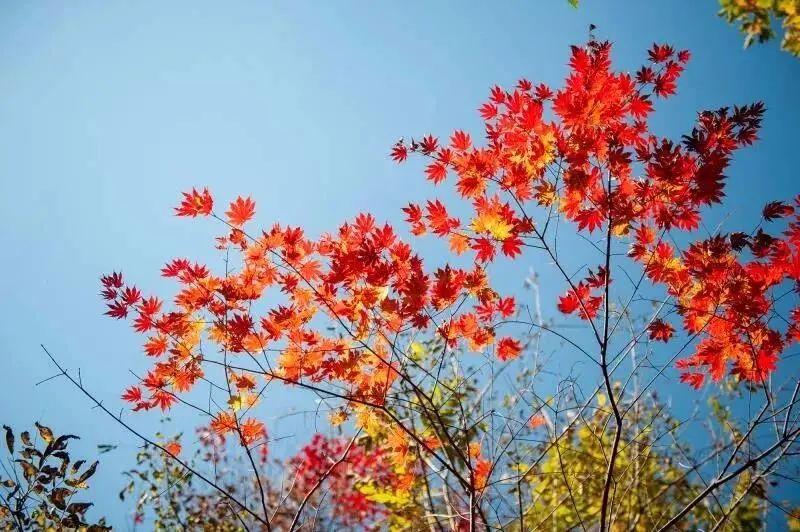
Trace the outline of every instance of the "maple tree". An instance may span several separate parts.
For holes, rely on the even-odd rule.
[[[203,416],[203,437],[237,447],[254,472],[248,498],[205,477],[205,485],[226,503],[218,509],[263,529],[312,527],[325,498],[331,506],[328,522],[344,526],[408,528],[415,521],[433,529],[524,528],[529,514],[548,507],[561,522],[590,523],[600,530],[619,529],[634,516],[621,487],[630,480],[630,467],[643,467],[651,474],[642,482],[668,483],[676,494],[647,527],[665,529],[695,520],[697,506],[739,481],[747,495],[791,455],[800,433],[794,408],[800,383],[773,384],[782,353],[800,339],[800,308],[790,302],[800,278],[800,200],[768,203],[755,227],[747,232],[700,234],[701,222],[724,199],[727,169],[736,151],[755,142],[765,108],[761,103],[703,111],[679,143],[656,134],[648,125],[657,100],[673,96],[691,53],[653,44],[645,64],[633,74],[612,69],[610,43],[593,41],[571,49],[568,76],[560,89],[522,79],[512,89],[494,87],[479,112],[485,123],[484,141],[458,129],[447,140],[428,135],[392,146],[391,157],[400,163],[419,156],[431,184],[448,188],[443,197],[403,208],[413,240],[403,240],[401,231],[365,212],[319,238],[277,223],[264,230],[255,230],[256,201],[238,196],[221,214],[209,189],[187,191],[174,213],[181,217],[214,219],[223,230],[214,243],[225,256],[224,272],[182,257],[169,261],[160,272],[179,287],[170,302],[145,293],[116,271],[102,277],[102,292],[111,318],[130,319],[153,366],[121,395],[135,412],[189,407]],[[631,443],[651,448],[650,435],[631,431],[631,417],[647,393],[674,370],[687,390],[736,385],[763,401],[763,408],[714,452],[726,458],[714,473],[697,466],[693,475],[713,474],[710,482],[654,474],[667,458],[641,462],[631,455]],[[290,487],[282,490],[263,471],[270,431],[257,406],[277,386],[302,389],[320,398],[329,410],[330,436],[317,435],[282,467],[294,477]],[[493,263],[524,258],[551,264],[560,284],[557,321],[545,322],[540,308],[495,289],[490,276]],[[549,395],[537,392],[544,371],[559,369],[558,361],[541,362],[546,342],[580,356],[594,368],[591,393],[583,394],[569,375]],[[555,469],[564,479],[581,477],[578,449],[602,458],[578,504],[568,482],[536,479],[532,469],[520,471],[522,441],[540,438],[548,445],[527,447],[524,462]],[[445,241],[453,263],[430,265],[409,243],[427,234]],[[594,257],[590,266],[575,267],[558,245],[566,228]],[[184,447],[176,440],[157,445],[170,477],[191,466],[180,458]],[[207,406],[192,399],[192,392],[203,382],[211,387]],[[708,522],[718,528],[734,517],[723,509]],[[582,327],[573,338],[560,331],[562,324]],[[500,380],[506,367],[517,370],[512,382]]]

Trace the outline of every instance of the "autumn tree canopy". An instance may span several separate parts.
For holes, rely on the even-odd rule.
[[[134,411],[191,411],[200,415],[204,445],[238,453],[254,473],[249,482],[228,485],[206,477],[203,484],[224,506],[187,496],[180,511],[159,506],[159,520],[212,506],[248,528],[378,527],[482,530],[580,526],[602,530],[739,527],[747,519],[757,523],[770,499],[767,479],[791,461],[798,437],[796,377],[781,372],[782,357],[800,338],[800,308],[795,304],[800,262],[800,199],[768,203],[760,220],[743,221],[729,232],[703,224],[725,201],[726,172],[737,151],[756,142],[766,106],[756,101],[701,111],[680,140],[662,137],[649,125],[658,101],[674,96],[691,53],[655,43],[632,74],[612,64],[612,44],[593,40],[571,49],[568,75],[559,88],[523,78],[512,88],[493,87],[479,110],[485,131],[455,130],[447,139],[428,134],[397,142],[390,151],[395,162],[421,158],[425,176],[441,195],[403,208],[409,228],[395,228],[367,211],[320,237],[277,223],[258,228],[255,199],[239,196],[225,206],[204,186],[185,192],[174,214],[213,221],[221,232],[213,243],[223,258],[223,269],[182,257],[169,260],[160,272],[177,284],[174,295],[152,295],[116,272],[101,277],[109,317],[130,320],[153,366],[121,394]],[[306,390],[328,413],[327,425],[293,456],[266,467],[270,431],[258,408],[270,395],[286,388]],[[702,426],[714,435],[710,447],[681,440],[681,422],[657,396],[668,376],[677,375],[687,396],[708,389],[717,413]],[[524,300],[493,288],[492,267],[522,260],[538,269],[552,268],[560,283],[556,317],[544,317],[535,277]],[[414,248],[424,234],[444,241],[452,260],[433,264]],[[176,440],[157,445],[167,475],[178,475],[187,462],[173,463],[184,451]],[[577,380],[557,360],[569,351],[591,365],[592,373]],[[759,405],[748,419],[731,419],[732,405],[746,394]],[[573,246],[584,246],[595,262],[575,265],[565,236]],[[540,377],[558,372],[558,386],[548,388]]]

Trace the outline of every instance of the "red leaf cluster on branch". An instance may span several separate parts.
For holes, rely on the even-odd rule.
[[[591,233],[603,228],[612,236],[623,238],[633,235],[630,256],[642,264],[650,281],[666,286],[687,333],[701,337],[694,354],[678,363],[683,380],[699,388],[707,372],[717,381],[728,371],[746,380],[761,381],[772,371],[788,337],[796,339],[796,312],[785,335],[769,326],[773,304],[767,291],[785,281],[797,281],[798,241],[794,222],[784,236],[730,234],[695,243],[681,254],[662,238],[671,230],[693,231],[699,227],[703,208],[722,202],[726,171],[734,151],[755,141],[765,107],[761,103],[700,113],[695,127],[678,143],[651,133],[648,123],[653,98],[672,96],[690,53],[655,44],[649,54],[650,61],[633,76],[611,70],[610,43],[590,42],[586,47],[573,47],[566,86],[558,91],[522,79],[512,91],[493,87],[489,101],[480,108],[489,142],[484,146],[473,145],[468,135],[458,130],[446,146],[426,136],[428,149],[413,141],[402,153],[417,152],[431,159],[426,174],[437,185],[453,174],[458,195],[473,205],[473,220],[468,226],[439,214],[432,223],[415,204],[405,209],[414,234],[424,234],[429,227],[435,235],[449,239],[451,248],[458,253],[473,248],[478,264],[495,259],[497,248],[513,259],[528,242],[541,243],[546,226],[537,225],[529,213],[536,204],[575,222],[577,231]],[[558,310],[592,321],[602,306],[606,272],[601,272],[571,286],[558,302]],[[652,340],[668,341],[674,333],[673,326],[659,319],[648,328]],[[775,201],[764,208],[765,221],[791,215],[794,207]],[[756,257],[753,261],[739,253],[746,244]],[[447,207],[436,201],[437,211],[445,214]]]
[[[349,402],[381,408],[393,383],[405,379],[397,360],[395,339],[405,333],[437,332],[450,347],[462,346],[473,351],[492,350],[501,361],[516,359],[525,347],[518,338],[496,338],[498,322],[515,314],[515,300],[501,297],[490,285],[486,265],[500,257],[516,259],[525,248],[541,248],[555,258],[547,243],[548,224],[555,213],[573,223],[576,231],[588,237],[596,232],[631,243],[629,257],[641,264],[649,281],[666,288],[673,309],[682,317],[684,333],[698,337],[695,352],[678,363],[684,381],[698,388],[709,374],[716,381],[728,373],[757,382],[769,376],[787,342],[800,340],[800,309],[791,313],[788,329],[782,332],[771,325],[774,307],[770,289],[800,279],[800,218],[794,217],[783,234],[769,234],[760,227],[751,234],[717,235],[678,250],[664,238],[670,232],[698,229],[704,209],[723,200],[726,171],[734,151],[755,141],[764,109],[762,103],[701,113],[693,130],[678,143],[651,133],[648,123],[655,98],[671,97],[690,54],[654,44],[647,63],[635,75],[611,70],[611,44],[594,42],[573,48],[565,86],[557,90],[522,79],[511,91],[496,86],[479,112],[485,121],[486,143],[476,142],[469,133],[458,130],[446,142],[429,135],[418,141],[396,143],[390,157],[401,163],[414,153],[427,158],[426,177],[438,186],[453,178],[456,193],[470,208],[470,220],[462,222],[439,198],[403,208],[413,235],[431,234],[447,240],[454,255],[471,253],[472,263],[461,268],[446,264],[431,270],[393,228],[364,213],[341,225],[336,232],[310,239],[301,228],[276,225],[256,233],[245,228],[255,215],[254,200],[240,197],[231,203],[223,219],[213,212],[214,202],[208,189],[187,191],[175,214],[186,217],[214,216],[230,229],[217,239],[217,247],[240,253],[241,266],[218,275],[205,266],[179,257],[163,267],[162,274],[180,284],[169,311],[157,297],[146,297],[116,273],[101,278],[109,315],[120,320],[132,314],[134,330],[147,336],[143,350],[155,360],[153,368],[122,396],[137,409],[169,408],[204,376],[206,364],[224,365],[232,408],[211,414],[215,434],[237,433],[246,446],[265,436],[263,424],[242,414],[258,399],[251,393],[259,379],[304,385],[333,384]],[[558,301],[558,309],[592,323],[602,311],[613,270],[604,265],[575,284],[564,272],[566,292]],[[210,342],[222,353],[254,362],[261,370],[238,370],[229,362],[219,362],[207,348]],[[675,335],[674,326],[657,317],[647,329],[650,339],[667,342]],[[778,202],[765,207],[764,221],[792,217],[794,206]],[[278,352],[274,366],[262,366],[263,355]]]
[[[293,489],[301,498],[306,496],[313,491],[322,488],[332,500],[334,513],[346,526],[361,525],[372,522],[386,510],[382,506],[357,489],[358,485],[367,482],[376,487],[393,491],[402,489],[402,485],[410,480],[394,473],[384,451],[377,449],[367,449],[356,442],[352,443],[346,438],[329,438],[317,433],[308,444],[288,462],[295,472]]]

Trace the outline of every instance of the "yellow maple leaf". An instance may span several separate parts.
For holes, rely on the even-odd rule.
[[[231,396],[228,401],[228,404],[234,412],[236,412],[244,408],[249,408],[255,405],[258,401],[258,396],[254,394],[249,393],[243,390],[240,394]]]
[[[486,233],[490,234],[495,238],[499,240],[505,240],[511,236],[512,226],[499,216],[493,213],[483,213],[474,218],[471,224],[471,229],[477,233]]]
[[[331,411],[328,416],[329,421],[332,426],[338,426],[345,422],[348,418],[347,413],[342,409],[337,409]]]

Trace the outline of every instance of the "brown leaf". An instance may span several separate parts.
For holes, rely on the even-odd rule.
[[[79,477],[78,481],[82,483],[89,479],[96,471],[99,462],[95,461],[87,470],[83,472],[81,476]]]
[[[18,460],[14,460],[19,463],[23,469],[23,473],[26,479],[29,480],[35,477],[38,473],[38,469],[30,463],[24,460],[16,459]]]
[[[54,442],[52,446],[53,450],[58,450],[58,451],[66,449],[67,445],[67,441],[70,439],[81,439],[77,436],[73,435],[62,435],[57,438]]]
[[[70,528],[75,529],[79,528],[81,525],[80,519],[78,519],[74,514],[70,514],[60,520],[60,523],[62,527]]]
[[[67,512],[71,514],[84,514],[88,508],[94,504],[92,503],[72,503],[67,506]]]
[[[50,501],[59,509],[63,511],[66,507],[66,500],[74,493],[72,490],[65,488],[54,488],[49,496]]]
[[[75,475],[85,462],[85,460],[77,460],[72,466],[71,470],[71,474]]]
[[[70,486],[76,488],[84,489],[88,487],[86,481],[94,474],[99,463],[98,461],[94,461],[77,479],[68,479],[64,482]],[[75,469],[75,466],[72,468]]]
[[[36,422],[34,423],[37,428],[41,437],[42,437],[45,442],[50,443],[54,438],[53,433],[51,429]]]
[[[42,453],[38,450],[32,447],[26,447],[21,453],[21,455],[25,458],[29,460],[34,456],[39,457],[37,458],[42,458]]]
[[[6,438],[6,442],[9,452],[12,456],[14,452],[14,446],[15,438],[12,429],[6,425],[2,425],[6,432],[5,436]]]

